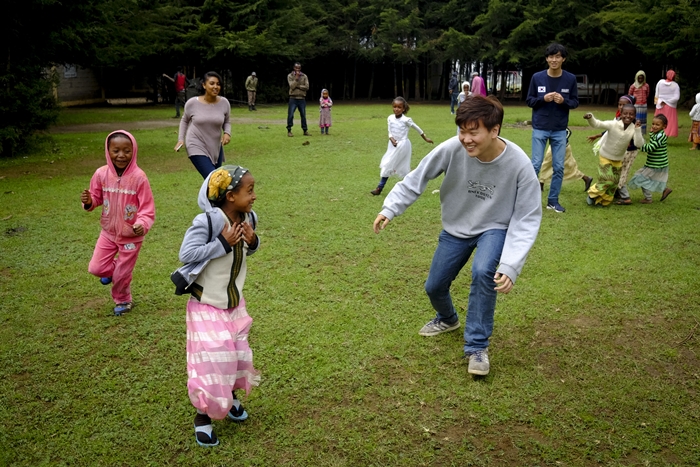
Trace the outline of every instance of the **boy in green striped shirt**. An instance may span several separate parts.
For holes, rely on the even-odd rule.
[[[652,192],[662,192],[661,201],[665,200],[672,191],[667,185],[669,166],[667,137],[664,131],[668,123],[667,119],[664,115],[660,114],[653,118],[650,134],[650,141],[641,147],[640,151],[647,153],[647,159],[643,168],[639,169],[628,183],[628,188],[631,189],[641,188],[645,198],[639,202],[642,204],[652,204]]]

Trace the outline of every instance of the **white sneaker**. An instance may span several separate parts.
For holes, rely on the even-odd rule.
[[[452,324],[448,324],[442,321],[436,317],[421,328],[418,335],[429,337],[435,336],[442,333],[451,331],[459,328],[460,324],[459,320]]]
[[[473,353],[469,355],[468,373],[481,376],[488,375],[490,370],[490,366],[488,354],[488,349],[484,349],[482,350],[478,350]]]

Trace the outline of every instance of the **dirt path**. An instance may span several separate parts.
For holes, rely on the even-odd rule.
[[[169,119],[167,120],[159,120],[139,121],[115,123],[102,123],[55,126],[48,131],[51,133],[72,133],[95,132],[108,132],[112,131],[117,127],[130,132],[138,130],[143,130],[165,128],[174,128],[178,127],[180,120],[176,119]],[[239,118],[232,118],[230,123],[235,124],[283,125],[287,122],[282,119],[275,120],[267,119]]]

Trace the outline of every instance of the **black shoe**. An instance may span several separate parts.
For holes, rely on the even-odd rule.
[[[305,130],[303,134],[305,136],[311,136],[311,134],[307,131]]]
[[[582,178],[585,184],[584,192],[587,192],[589,189],[591,185],[593,179],[592,178],[585,175]]]
[[[252,105],[252,110],[255,111],[257,110],[255,106],[256,105]]]

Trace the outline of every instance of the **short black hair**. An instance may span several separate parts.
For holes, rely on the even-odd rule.
[[[223,84],[221,76],[217,73],[213,71],[211,71],[204,74],[202,81],[204,84],[209,78],[214,77],[218,79],[220,87],[224,85]]]
[[[393,106],[393,102],[398,102],[402,104],[404,108],[404,110],[403,114],[407,114],[410,109],[410,107],[407,101],[403,97],[399,96],[397,96],[392,102],[392,104]]]
[[[545,50],[545,58],[558,53],[564,58],[566,58],[568,54],[566,49],[563,45],[556,43],[550,43]]]
[[[658,115],[653,116],[652,120],[653,122],[653,119],[659,119],[664,125],[665,128],[668,124],[668,120],[666,116],[662,114],[658,114]]]
[[[131,139],[126,133],[121,132],[117,131],[119,132],[115,132],[110,135],[109,136],[107,140],[107,146],[109,147],[110,144],[113,139],[120,138],[124,138],[128,140],[133,143]]]

